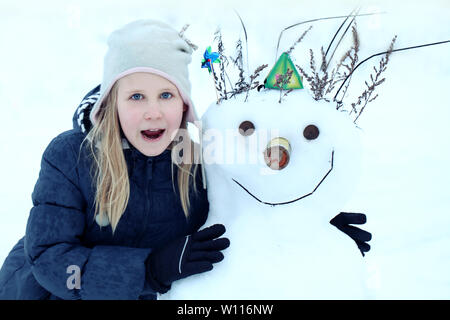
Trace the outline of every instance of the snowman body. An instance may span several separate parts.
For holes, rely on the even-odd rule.
[[[367,299],[365,284],[366,273],[363,258],[352,239],[331,225],[329,221],[338,214],[356,185],[359,172],[361,149],[358,130],[347,115],[334,109],[330,104],[313,100],[306,90],[295,90],[285,97],[282,103],[278,103],[279,91],[272,90],[251,95],[245,104],[243,95],[219,104],[212,104],[202,118],[202,148],[210,210],[205,227],[217,223],[224,224],[227,230],[224,236],[230,239],[230,247],[223,252],[226,259],[215,265],[212,271],[196,275],[174,282],[170,291],[158,298],[165,299]],[[269,166],[265,157],[269,142],[282,138],[289,143],[288,164],[282,169],[275,170]],[[303,136],[304,128],[313,124],[320,132],[316,139],[308,140]],[[254,126],[253,134],[244,135],[238,129],[244,121],[251,122]]]

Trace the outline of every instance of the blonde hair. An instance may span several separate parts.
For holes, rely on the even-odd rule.
[[[114,233],[118,223],[127,206],[130,195],[130,187],[128,171],[123,150],[121,132],[117,106],[117,96],[118,86],[116,82],[100,107],[96,122],[82,143],[87,142],[93,160],[93,180],[95,192],[95,218],[98,214],[101,219],[108,218]],[[189,151],[198,150],[198,145],[190,139],[187,129],[186,112],[184,113],[179,132],[170,145],[172,157],[172,184],[175,192],[174,179],[174,163],[178,168],[178,186],[181,205],[186,217],[189,215],[190,201],[189,197],[190,185],[194,184],[194,191],[197,192],[197,187],[195,182],[199,161],[198,152],[183,152],[182,161],[173,162],[179,155],[173,155],[178,150],[172,146],[182,132],[183,144],[191,147]],[[193,173],[191,171],[194,165]]]

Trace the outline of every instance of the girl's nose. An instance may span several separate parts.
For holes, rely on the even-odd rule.
[[[158,119],[162,117],[162,114],[159,105],[156,103],[149,103],[151,104],[147,105],[145,111],[143,115],[144,119],[148,120],[153,119]]]

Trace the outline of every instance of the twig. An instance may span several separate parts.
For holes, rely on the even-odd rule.
[[[275,64],[278,57],[278,52],[281,39],[284,32],[290,29],[295,27],[306,23],[310,23],[325,20],[334,19],[345,18],[349,16],[335,16],[333,17],[325,17],[307,20],[294,24],[283,29],[280,33],[277,44],[275,56]],[[354,16],[369,16],[379,14],[383,14],[386,12],[374,12],[376,13],[357,14]]]
[[[274,86],[279,88],[280,90],[280,96],[279,103],[281,103],[282,95],[282,91],[285,86],[289,83],[293,74],[293,70],[292,70],[288,68],[285,74],[281,75],[278,75],[278,76],[274,85]],[[285,96],[290,92],[293,90],[289,90],[284,96]]]
[[[308,29],[303,32],[303,33],[289,49],[286,53],[289,55],[291,54],[291,53],[294,49],[297,44],[300,43],[305,36],[312,28],[312,27],[311,25]]]
[[[252,89],[256,88],[259,84],[259,82],[256,82],[256,85],[252,87],[253,82],[256,78],[260,76],[260,72],[264,70],[264,69],[269,66],[266,64],[259,66],[250,77],[250,83],[247,89],[247,91],[245,101],[246,102],[248,98],[249,92]]]
[[[381,78],[382,73],[386,70],[388,62],[389,62],[389,58],[393,51],[393,47],[397,37],[396,35],[392,40],[388,50],[383,58],[380,60],[378,70],[374,65],[374,74],[370,74],[370,79],[371,83],[369,84],[365,81],[367,88],[358,98],[356,103],[352,103],[352,110],[357,113],[354,123],[358,120],[365,108],[368,103],[374,101],[379,95],[375,95],[372,99],[372,94],[373,94],[377,86],[381,85],[385,80],[385,78]],[[356,107],[360,105],[363,105],[358,112]]]
[[[218,51],[220,58],[221,56],[220,69],[220,78],[223,84],[223,91],[221,91],[221,98],[223,101],[223,99],[227,100],[227,92],[225,78],[225,71],[224,64],[227,60],[224,55],[224,53],[225,49],[222,41],[222,37],[221,32],[219,27],[215,33],[215,38],[213,39],[218,41]]]

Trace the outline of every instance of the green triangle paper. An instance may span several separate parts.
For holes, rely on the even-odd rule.
[[[265,88],[280,89],[278,86],[275,86],[278,76],[286,74],[288,69],[293,70],[293,73],[289,82],[283,86],[283,90],[296,89],[303,89],[303,85],[299,74],[294,64],[287,53],[283,53],[278,60],[275,65],[270,72],[265,81]]]

